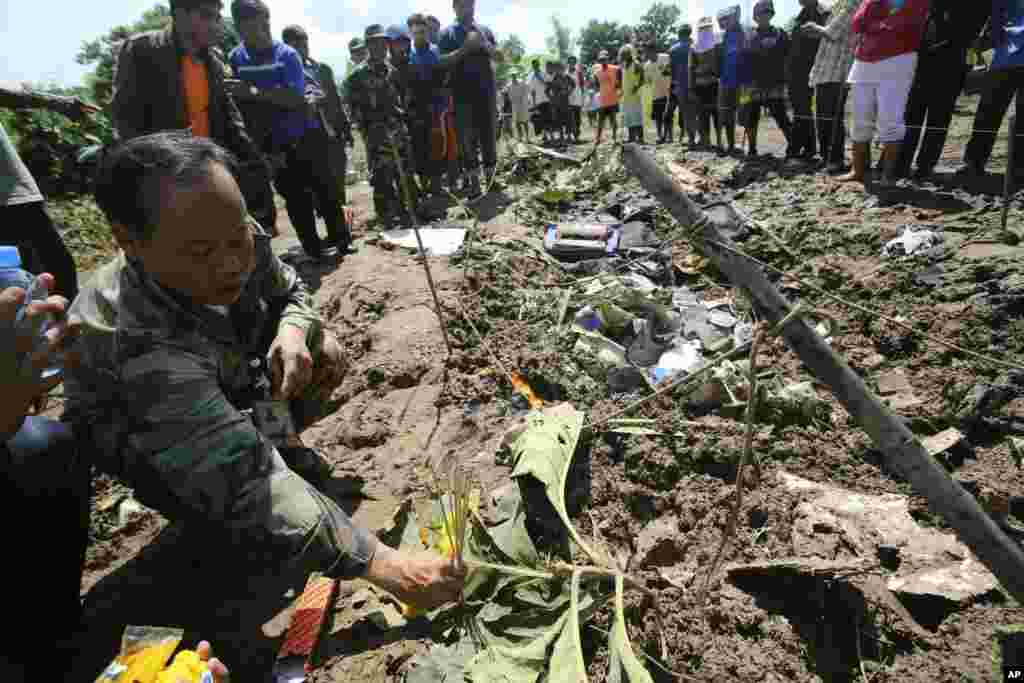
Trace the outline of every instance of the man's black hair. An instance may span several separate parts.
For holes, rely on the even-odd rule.
[[[163,181],[171,180],[175,187],[184,188],[192,187],[209,176],[211,163],[223,165],[237,178],[237,161],[232,154],[209,139],[184,132],[173,131],[157,133],[136,138],[116,145],[105,151],[97,176],[94,192],[97,203],[111,224],[117,223],[126,227],[133,238],[142,240],[151,238],[158,220]]]
[[[301,26],[292,24],[286,27],[282,32],[282,41],[288,44],[295,40],[300,40],[304,39],[308,40],[308,35],[306,32]]]

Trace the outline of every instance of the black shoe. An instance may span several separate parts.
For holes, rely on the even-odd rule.
[[[986,174],[984,168],[972,162],[966,162],[956,169],[955,174],[956,176],[965,177],[982,177]]]
[[[927,181],[933,176],[934,172],[934,168],[921,168],[919,167],[913,174],[912,178],[916,181]]]

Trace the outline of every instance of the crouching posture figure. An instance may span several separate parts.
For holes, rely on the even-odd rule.
[[[236,556],[273,566],[298,566],[336,577],[363,576],[410,604],[437,605],[458,596],[463,580],[442,559],[413,559],[379,544],[373,535],[355,526],[335,502],[290,468],[282,454],[302,449],[279,448],[245,411],[270,397],[290,407],[298,429],[321,416],[329,393],[339,384],[345,365],[339,344],[326,332],[297,273],[271,253],[269,236],[250,219],[236,181],[232,156],[210,140],[165,132],[129,141],[106,155],[95,192],[123,252],[99,270],[71,308],[72,320],[81,320],[81,364],[68,372],[66,418],[95,453],[97,467],[129,482],[139,499],[172,520],[217,536]]]

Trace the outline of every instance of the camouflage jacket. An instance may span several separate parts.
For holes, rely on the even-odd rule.
[[[145,474],[174,479],[192,477],[196,470],[227,468],[261,446],[261,435],[248,417],[237,409],[238,398],[245,395],[251,385],[247,360],[254,354],[266,355],[266,331],[274,329],[274,315],[280,315],[280,325],[295,325],[305,330],[312,351],[322,333],[320,319],[312,306],[310,294],[294,270],[271,253],[270,237],[253,223],[257,264],[238,302],[230,307],[228,315],[191,303],[159,286],[123,253],[101,268],[76,300],[70,312],[82,320],[82,364],[67,371],[66,392],[68,400],[64,419],[88,429],[100,469],[141,485],[140,498],[146,498]],[[227,491],[204,502],[192,501],[193,511],[211,519],[228,515]],[[160,499],[150,504],[159,509]]]
[[[100,469],[128,481],[142,501],[170,518],[243,544],[248,562],[297,563],[307,571],[319,570],[333,577],[354,577],[364,573],[377,545],[374,537],[354,526],[346,514],[332,501],[288,468],[280,453],[239,408],[251,395],[252,380],[247,361],[264,356],[281,326],[293,325],[303,330],[315,361],[323,346],[322,323],[313,308],[309,292],[294,270],[271,253],[270,237],[254,222],[255,268],[238,301],[224,312],[195,304],[163,288],[122,254],[98,271],[73,304],[70,314],[83,320],[82,364],[66,372],[66,420],[74,424],[76,435],[86,440]]]
[[[394,68],[386,62],[373,65],[366,61],[355,69],[345,81],[344,89],[352,118],[364,134],[371,128],[381,126],[392,126],[404,121],[405,113],[401,94],[395,80]]]

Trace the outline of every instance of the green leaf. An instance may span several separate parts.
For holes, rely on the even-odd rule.
[[[587,679],[580,635],[580,620],[588,618],[598,603],[586,596],[582,600],[580,593],[580,572],[575,572],[569,584],[569,597],[566,602],[564,591],[555,602],[556,609],[547,611],[548,618],[561,611],[555,621],[535,629],[509,629],[513,637],[532,633],[532,637],[521,644],[511,644],[509,638],[493,639],[486,649],[477,654],[466,668],[466,678],[474,683],[534,683],[545,673],[544,680],[572,683],[585,683]]]
[[[512,474],[513,478],[528,476],[535,478],[543,485],[547,496],[575,542],[597,564],[603,565],[608,564],[579,535],[569,519],[565,499],[567,477],[583,424],[584,415],[567,403],[539,412],[533,412],[528,419],[528,427],[512,445],[514,468]]]
[[[580,635],[579,610],[579,593],[581,572],[577,570],[572,573],[570,592],[570,606],[565,626],[555,644],[551,659],[548,680],[569,683],[587,683],[588,679],[584,660]]]
[[[652,677],[636,656],[632,649],[626,628],[624,609],[624,579],[620,574],[615,580],[614,624],[609,635],[609,669],[607,679],[608,683],[653,683]]]
[[[547,204],[555,205],[568,202],[572,200],[574,196],[574,192],[567,190],[559,190],[549,189],[537,195],[537,199]]]
[[[460,642],[450,646],[435,645],[428,652],[416,656],[410,663],[404,677],[404,683],[461,683],[464,679],[464,669],[475,651],[471,642]]]

